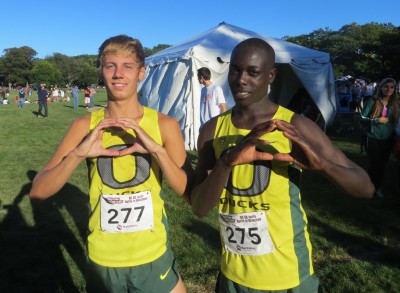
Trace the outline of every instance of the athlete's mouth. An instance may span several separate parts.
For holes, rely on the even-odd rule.
[[[252,93],[250,91],[238,90],[237,91],[233,91],[233,93],[235,97],[240,97],[238,98],[247,96]]]
[[[243,88],[236,88],[238,89],[234,89],[231,91],[235,94],[239,95],[243,95],[251,93],[251,91]]]

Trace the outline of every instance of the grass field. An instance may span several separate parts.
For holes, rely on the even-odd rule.
[[[86,253],[85,236],[88,213],[87,204],[88,183],[86,165],[80,165],[63,189],[49,200],[42,202],[31,202],[28,195],[33,177],[51,156],[72,120],[89,112],[84,107],[74,110],[71,102],[67,103],[49,103],[49,119],[36,118],[37,104],[26,104],[23,110],[14,105],[0,105],[0,201],[0,292],[85,292],[85,269]],[[313,260],[320,283],[320,292],[356,293],[365,292],[400,292],[400,195],[397,189],[395,162],[392,158],[389,163],[383,191],[387,197],[382,201],[368,201],[349,198],[321,175],[305,170],[302,180],[304,206],[308,215],[311,240],[314,246]],[[169,217],[172,246],[180,266],[180,271],[190,293],[212,292],[219,267],[220,244],[215,209],[204,219],[199,220],[191,213],[190,208],[165,185],[166,199],[166,209]],[[362,167],[367,167],[366,155],[359,153],[358,138],[360,134],[355,131],[330,136],[335,144]],[[104,92],[95,94],[95,105],[105,105],[106,99]],[[196,152],[189,152],[192,163],[196,164]]]

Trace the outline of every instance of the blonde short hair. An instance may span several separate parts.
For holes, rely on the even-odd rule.
[[[100,47],[99,52],[97,58],[97,68],[100,74],[103,63],[103,59],[105,55],[112,54],[120,54],[126,56],[135,56],[138,63],[139,67],[143,67],[145,63],[145,55],[143,47],[141,43],[138,39],[135,39],[126,35],[119,35],[117,36],[111,37],[104,41]]]

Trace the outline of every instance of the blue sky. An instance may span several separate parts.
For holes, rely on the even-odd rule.
[[[221,21],[276,38],[310,33],[319,28],[337,30],[344,25],[354,22],[360,25],[371,22],[390,23],[400,27],[400,0],[375,1],[367,0],[362,1],[286,0],[273,1],[269,0],[204,0],[200,1],[184,0],[172,0],[168,1],[156,0],[64,0],[10,1],[2,2],[0,18],[2,34],[0,44],[0,56],[6,48],[29,46],[39,53],[35,57],[42,58],[57,52],[70,56],[85,54],[97,54],[98,47],[108,37],[120,34],[126,34],[141,40],[144,47],[152,48],[158,44],[177,44],[218,25]]]

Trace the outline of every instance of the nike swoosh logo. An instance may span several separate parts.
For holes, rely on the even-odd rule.
[[[166,272],[165,274],[160,274],[160,280],[164,280],[168,274],[171,269],[171,267],[169,267],[169,268]]]

